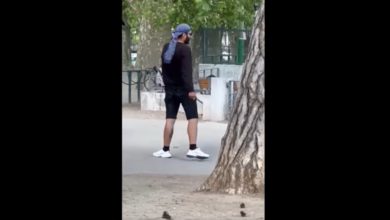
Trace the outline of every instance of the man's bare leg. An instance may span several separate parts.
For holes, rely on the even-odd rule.
[[[197,133],[198,119],[196,118],[192,118],[194,119],[189,119],[188,122],[187,133],[188,131],[189,143],[192,144],[196,144],[197,140]]]
[[[157,157],[170,158],[172,157],[169,150],[169,145],[170,145],[173,134],[173,130],[175,122],[175,119],[166,119],[166,121],[164,129],[164,133],[163,137],[164,145],[163,149],[153,153],[153,156]]]
[[[176,119],[167,118],[166,121],[164,129],[164,146],[170,146],[171,140],[172,140],[174,127],[175,121]]]
[[[209,158],[209,155],[200,150],[201,149],[196,146],[197,138],[198,118],[196,118],[188,120],[188,128],[187,128],[190,146],[190,148],[186,156],[192,158],[204,159]]]

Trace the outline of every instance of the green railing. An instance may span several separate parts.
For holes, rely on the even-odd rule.
[[[199,62],[209,64],[242,64],[244,61],[247,53],[249,42],[250,30],[238,29],[225,29],[221,28],[217,29],[204,28],[200,30],[202,34],[201,47],[201,52],[200,50],[201,58]]]
[[[123,81],[123,79],[122,78],[122,83],[128,85],[128,97],[129,103],[132,103],[132,99],[131,97],[132,92],[132,88],[136,87],[138,103],[140,100],[140,94],[141,90],[144,91],[148,91],[156,89],[158,86],[161,90],[161,86],[156,84],[156,77],[157,73],[155,69],[153,68],[149,68],[145,69],[134,69],[125,71],[121,71],[127,74],[127,80]],[[135,78],[135,80],[132,79]]]

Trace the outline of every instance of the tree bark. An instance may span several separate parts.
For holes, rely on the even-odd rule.
[[[235,61],[237,58],[238,53],[237,48],[237,41],[239,37],[239,33],[236,31],[229,31],[228,34],[230,43],[229,47],[230,47],[231,58],[230,59],[234,60],[229,62],[233,64],[237,63]]]
[[[232,194],[264,193],[264,113],[265,113],[264,100],[264,0],[256,14],[256,19],[253,27],[249,44],[249,53],[245,61],[241,78],[240,88],[238,92],[236,101],[233,108],[232,116],[228,124],[227,130],[221,142],[221,148],[218,161],[216,167],[208,178],[196,191],[222,192]]]
[[[218,29],[211,29],[213,30],[208,29],[206,33],[207,35],[207,37],[206,48],[204,48],[207,52],[206,51],[206,55],[211,56],[207,59],[213,63],[220,63],[221,59],[221,55],[222,45],[221,41],[222,39],[222,34],[220,30]]]
[[[131,62],[131,53],[130,49],[131,43],[130,28],[126,22],[125,21],[125,25],[122,26],[122,70],[124,71],[129,69]],[[122,21],[126,20],[122,18]]]
[[[201,55],[201,46],[203,35],[203,33],[201,29],[198,29],[198,30],[194,32],[192,42],[191,41],[192,55],[193,73],[193,81],[195,84],[198,83],[199,77],[199,66]]]

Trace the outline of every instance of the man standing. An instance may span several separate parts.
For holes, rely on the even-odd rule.
[[[172,38],[170,42],[164,45],[161,57],[162,59],[162,73],[165,89],[166,120],[164,130],[164,148],[152,154],[156,157],[169,158],[172,156],[169,150],[170,145],[173,134],[174,126],[180,104],[183,106],[188,122],[187,130],[189,139],[189,150],[186,156],[192,158],[205,159],[209,157],[209,155],[203,152],[196,146],[197,138],[198,115],[196,99],[197,99],[193,86],[192,73],[192,63],[191,50],[188,45],[192,34],[190,26],[187,24],[179,24],[172,34]]]

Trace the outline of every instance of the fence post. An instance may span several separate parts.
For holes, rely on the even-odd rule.
[[[130,105],[131,102],[131,81],[132,83],[131,78],[131,70],[129,70],[127,71],[128,79],[128,99]]]
[[[237,56],[237,64],[240,65],[244,62],[244,39],[240,38],[238,40],[238,46],[237,51],[238,49]]]
[[[237,64],[241,65],[242,64],[244,63],[244,56],[245,46],[246,34],[244,26],[244,23],[241,23],[242,30],[241,31],[241,35],[238,40],[238,44],[237,59]]]
[[[138,92],[137,94],[138,102],[140,102],[140,98],[141,82],[142,73],[143,72],[139,71],[137,73],[137,88],[138,86],[137,91],[138,89],[137,93]]]

